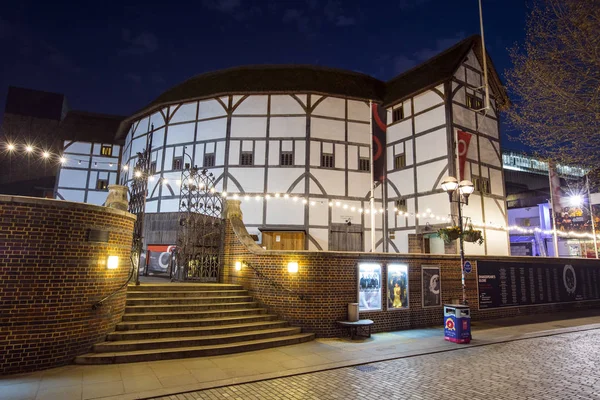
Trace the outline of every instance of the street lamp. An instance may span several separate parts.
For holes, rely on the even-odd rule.
[[[460,253],[461,271],[462,293],[462,304],[466,305],[467,303],[465,284],[465,278],[464,265],[465,261],[464,256],[463,227],[462,214],[462,204],[468,205],[468,198],[474,191],[474,186],[472,182],[467,180],[463,180],[459,182],[455,177],[446,177],[442,182],[441,186],[448,194],[450,203],[454,202],[458,204],[458,226],[460,231],[459,242]]]

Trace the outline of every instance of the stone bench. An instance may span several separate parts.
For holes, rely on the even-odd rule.
[[[336,323],[343,328],[348,330],[351,338],[353,341],[356,337],[360,337],[371,338],[371,326],[375,323],[371,320],[367,319],[363,319],[355,322],[345,321],[337,321]]]

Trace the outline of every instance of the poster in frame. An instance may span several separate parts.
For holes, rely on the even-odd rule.
[[[377,311],[382,310],[382,287],[381,285],[382,279],[381,265],[374,263],[360,263],[358,266],[358,286],[357,284],[358,295],[359,311]]]
[[[409,291],[408,268],[408,264],[387,264],[387,277],[386,281],[387,287],[387,311],[393,311],[407,309],[409,306]]]
[[[422,308],[433,307],[438,307],[442,305],[441,288],[441,270],[439,265],[422,265],[421,271],[422,279]]]

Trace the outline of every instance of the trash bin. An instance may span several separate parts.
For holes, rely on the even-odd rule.
[[[453,305],[444,305],[444,339],[456,343],[470,343],[471,338],[470,321],[470,310],[469,306],[452,304]]]
[[[359,304],[357,303],[349,303],[348,306],[348,321],[351,322],[357,322],[359,319]]]

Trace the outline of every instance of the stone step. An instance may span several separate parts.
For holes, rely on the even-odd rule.
[[[166,320],[170,319],[203,318],[227,317],[230,316],[241,316],[245,315],[266,313],[266,309],[262,308],[247,308],[243,309],[229,309],[217,310],[197,311],[175,312],[165,312],[129,314],[125,314],[122,319],[123,322],[130,321],[143,321]]]
[[[310,333],[300,333],[300,334],[271,338],[238,342],[233,343],[191,347],[186,347],[165,349],[143,350],[107,353],[94,353],[78,356],[75,360],[75,364],[108,364],[137,362],[172,359],[208,356],[222,355],[269,348],[306,342],[314,339],[314,334]]]
[[[144,283],[140,285],[134,285],[132,284],[128,285],[128,291],[144,291],[167,290],[173,291],[182,290],[221,290],[225,289],[232,290],[240,290],[244,288],[241,285],[235,284],[207,283],[193,283]]]
[[[127,299],[150,298],[174,298],[197,297],[235,296],[244,296],[249,294],[246,290],[226,290],[212,291],[200,290],[196,291],[192,290],[185,290],[175,291],[166,289],[161,291],[132,291],[128,289],[127,294]]]
[[[301,328],[291,327],[279,328],[213,335],[198,337],[199,336],[153,339],[117,341],[111,341],[93,345],[93,351],[97,353],[123,352],[132,351],[158,349],[169,349],[183,347],[194,347],[233,343],[294,335],[301,333]]]
[[[213,311],[245,308],[254,308],[258,306],[258,303],[254,302],[244,302],[232,303],[218,302],[220,303],[196,304],[169,304],[147,305],[126,306],[125,315],[148,313],[165,313],[191,311],[191,312],[204,311]]]
[[[127,306],[149,305],[168,304],[166,305],[181,304],[200,304],[213,303],[228,302],[232,303],[237,302],[250,302],[254,299],[250,296],[231,296],[193,297],[166,297],[144,298],[127,298],[126,303]]]
[[[244,314],[240,316],[216,317],[208,318],[170,319],[146,321],[127,321],[116,324],[116,331],[121,332],[138,330],[157,329],[172,329],[185,328],[206,327],[226,325],[231,325],[258,322],[272,321],[276,319],[276,315],[270,314],[260,314],[252,315]]]
[[[287,321],[267,320],[266,321],[250,322],[239,324],[211,325],[207,326],[154,329],[145,329],[122,331],[117,331],[107,335],[107,341],[140,340],[180,337],[205,336],[220,334],[226,334],[267,329],[283,328],[288,326]]]

